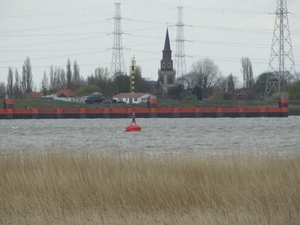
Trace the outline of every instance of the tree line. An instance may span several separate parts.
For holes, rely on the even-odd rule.
[[[264,99],[267,80],[271,73],[269,72],[265,72],[261,74],[255,79],[253,76],[253,70],[251,61],[248,57],[241,58],[241,73],[243,76],[243,81],[242,85],[237,76],[230,74],[227,76],[223,76],[218,67],[211,59],[207,58],[193,63],[189,72],[177,79],[177,85],[169,90],[169,97],[176,99],[196,99],[200,100],[211,97],[215,100],[228,100],[233,99],[232,95],[239,100],[239,96],[244,99]],[[300,74],[297,73],[292,76],[288,76],[282,83],[282,89],[288,93],[288,97],[292,100],[296,99],[300,100],[300,80],[299,82]],[[270,96],[275,96],[275,90],[271,91]],[[245,95],[240,95],[241,93],[248,93]],[[278,80],[274,80],[274,82],[278,82]]]
[[[34,83],[30,60],[31,58],[27,57],[22,68],[22,74],[20,77],[18,70],[13,71],[11,67],[8,68],[7,83],[0,82],[0,97],[4,97],[6,95],[11,98],[21,98],[23,93],[29,93],[33,91],[40,91],[44,96],[53,94],[62,89],[70,89],[74,91],[77,96],[86,95],[96,91],[101,92],[106,96],[112,97],[112,96],[122,92],[129,92],[130,82],[130,77],[125,74],[117,74],[113,77],[110,77],[108,69],[99,67],[95,69],[94,73],[88,75],[86,79],[80,75],[80,68],[76,60],[74,61],[72,66],[70,59],[67,59],[66,68],[51,66],[48,76],[45,70],[41,81],[39,90]],[[135,88],[136,92],[150,92],[155,84],[155,83],[142,78],[142,70],[140,66],[135,67]]]
[[[208,58],[194,62],[191,67],[190,72],[177,78],[176,86],[170,89],[167,93],[163,90],[159,81],[150,81],[142,77],[142,68],[136,65],[135,72],[135,92],[147,92],[155,95],[160,98],[185,99],[196,99],[201,100],[212,96],[215,99],[230,99],[226,93],[236,93],[243,89],[248,89],[247,99],[262,99],[265,91],[268,73],[262,73],[255,80],[253,77],[253,72],[251,60],[246,57],[241,59],[241,72],[243,76],[243,83],[240,82],[238,78],[231,73],[227,76],[223,76],[219,68],[212,60]],[[110,97],[122,92],[130,92],[130,77],[126,74],[116,74],[111,78],[107,68],[96,68],[94,72],[85,79],[80,74],[80,67],[75,59],[72,66],[70,59],[68,59],[65,68],[51,66],[48,76],[45,70],[43,76],[39,90],[34,83],[31,66],[30,58],[26,56],[22,69],[21,76],[16,68],[14,73],[12,67],[8,67],[7,84],[0,82],[0,97],[7,95],[10,97],[17,98],[21,97],[23,93],[28,93],[34,91],[38,91],[42,92],[44,96],[53,94],[62,89],[70,89],[74,91],[76,96],[80,96],[87,95],[96,91],[102,92],[105,96]],[[291,99],[300,99],[300,82],[295,77],[294,81],[289,81],[285,87],[288,92]]]

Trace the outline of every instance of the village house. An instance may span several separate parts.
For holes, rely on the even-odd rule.
[[[132,104],[145,103],[147,102],[149,98],[155,98],[154,96],[148,93],[120,93],[114,96],[113,95],[113,100],[117,101],[118,102],[126,102],[128,104]]]

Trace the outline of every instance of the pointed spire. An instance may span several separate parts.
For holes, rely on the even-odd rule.
[[[162,51],[171,51],[170,44],[169,35],[168,30],[167,28],[165,41],[164,50]]]

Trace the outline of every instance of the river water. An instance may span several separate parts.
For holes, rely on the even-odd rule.
[[[185,118],[177,119],[165,118],[137,119],[137,124],[142,127],[142,132],[125,132],[125,127],[132,121],[129,119],[56,119],[0,120],[0,151],[45,151],[49,150],[62,151],[66,150],[87,151],[120,152],[143,152],[157,154],[171,153],[216,154],[259,153],[265,153],[294,154],[300,152],[300,116],[291,116],[286,118]]]

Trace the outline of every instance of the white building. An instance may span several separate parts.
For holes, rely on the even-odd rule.
[[[134,104],[143,103],[147,103],[148,98],[155,98],[154,96],[148,93],[120,93],[114,96],[113,95],[113,100],[117,101],[118,102],[123,101],[121,102],[126,102],[128,104]]]

